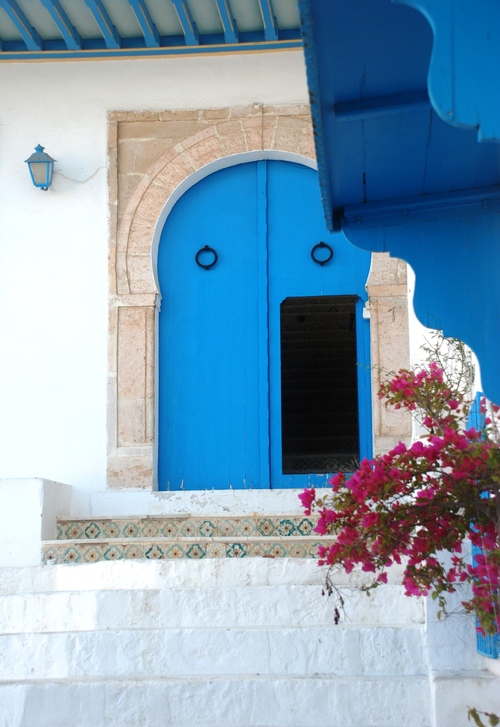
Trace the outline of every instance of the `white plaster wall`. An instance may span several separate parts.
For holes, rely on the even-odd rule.
[[[0,568],[39,565],[42,540],[56,538],[56,521],[58,517],[66,517],[70,514],[71,496],[71,486],[42,479],[0,479],[0,505],[1,531]]]
[[[83,506],[90,492],[105,489],[107,312],[107,260],[108,236],[106,172],[106,111],[214,107],[260,103],[307,103],[307,91],[302,52],[286,52],[125,61],[0,64],[0,329],[1,333],[0,380],[0,477],[43,477],[75,485],[75,506]],[[43,192],[32,187],[25,161],[38,142],[57,160],[52,190]]]

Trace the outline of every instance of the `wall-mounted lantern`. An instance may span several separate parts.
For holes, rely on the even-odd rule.
[[[51,186],[55,159],[54,159],[44,152],[44,147],[38,144],[35,148],[35,152],[26,160],[25,160],[29,167],[29,169],[34,186],[46,191]]]

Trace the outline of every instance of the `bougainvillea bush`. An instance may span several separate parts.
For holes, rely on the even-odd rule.
[[[400,443],[386,454],[362,461],[358,470],[351,475],[337,474],[330,480],[331,492],[321,500],[312,488],[299,495],[307,515],[314,509],[320,516],[316,530],[320,535],[335,536],[334,543],[319,547],[319,564],[330,566],[327,583],[331,592],[335,572],[340,569],[349,574],[357,566],[374,578],[363,589],[368,591],[387,581],[387,572],[393,563],[403,564],[403,585],[408,596],[432,595],[440,604],[440,613],[446,612],[446,594],[454,592],[460,583],[470,583],[473,595],[462,603],[466,611],[475,612],[483,633],[495,633],[500,626],[498,593],[500,562],[500,477],[499,408],[483,400],[484,427],[480,430],[465,427],[470,404],[465,390],[451,375],[447,376],[436,360],[417,370],[401,370],[382,385],[379,394],[390,407],[406,409],[419,418],[423,434],[410,446]],[[483,550],[472,565],[465,544],[467,540]],[[444,550],[451,555],[443,559]]]

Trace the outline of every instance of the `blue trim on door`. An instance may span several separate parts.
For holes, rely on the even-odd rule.
[[[267,167],[265,161],[258,161],[257,166],[257,218],[258,260],[258,338],[256,344],[258,348],[259,390],[259,435],[260,483],[269,483],[271,478],[269,452],[270,448],[270,432],[269,409],[270,394],[269,389],[269,338],[268,334],[269,326],[268,269],[267,222],[267,196],[268,192],[267,177]]]
[[[356,304],[356,317],[357,357],[358,405],[358,414],[360,450],[360,459],[371,459],[373,455],[372,399],[370,329],[370,323],[369,318],[364,318],[363,314],[368,296],[358,297]]]

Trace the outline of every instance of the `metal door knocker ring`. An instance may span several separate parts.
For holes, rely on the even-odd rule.
[[[195,260],[197,265],[206,270],[208,270],[215,266],[218,260],[218,255],[215,249],[207,245],[202,248],[196,253]],[[200,256],[204,253],[209,253],[213,254],[213,260],[208,264],[203,264],[200,260]]]
[[[322,241],[315,245],[314,245],[311,251],[311,257],[314,262],[322,266],[323,266],[330,262],[333,257],[333,250],[331,246]],[[315,256],[315,252],[319,249],[324,249],[326,248],[329,252],[328,256],[323,261]]]

